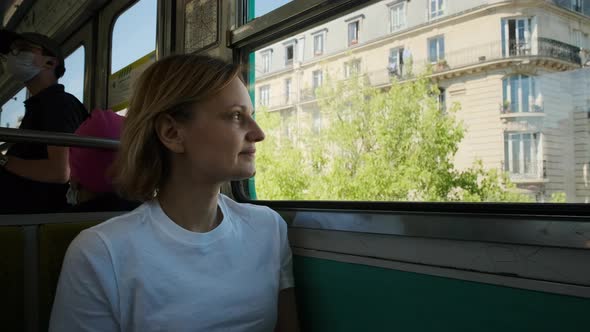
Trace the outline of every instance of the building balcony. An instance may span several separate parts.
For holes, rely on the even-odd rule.
[[[316,99],[316,89],[308,88],[307,89],[303,89],[301,92],[300,98],[300,102],[306,102],[311,101]]]
[[[411,69],[409,64],[403,64],[403,69],[391,64],[382,70],[367,73],[373,85],[382,86],[390,84],[392,76],[402,79],[412,78],[412,73],[419,73],[429,69],[433,75],[448,78],[474,73],[486,69],[500,68],[512,65],[525,65],[542,66],[558,70],[569,70],[580,68],[582,64],[580,48],[556,40],[545,38],[537,38],[528,42],[516,43],[505,43],[498,41],[478,45],[444,54],[444,59],[433,63],[427,59],[413,59]],[[405,75],[397,75],[402,71]]]
[[[506,101],[500,105],[499,109],[500,113],[500,118],[526,117],[531,117],[544,116],[544,108],[542,103],[532,103],[532,102],[527,105],[523,105],[513,104],[508,101]]]
[[[550,2],[554,4],[563,8],[583,14],[587,15],[590,11],[590,9],[586,8],[584,8],[581,4],[577,4],[574,2],[570,0],[547,0]]]
[[[493,66],[508,62],[532,63],[534,61],[538,61],[534,64],[553,67],[558,70],[563,70],[577,68],[582,65],[580,53],[580,48],[552,39],[539,37],[535,39],[531,39],[527,41],[511,41],[507,42],[499,41],[484,44],[476,45],[467,48],[445,53],[443,63],[438,62],[433,64],[427,59],[417,60],[413,61],[414,65],[414,72],[420,72],[430,67],[434,74],[438,74],[442,73],[486,66]]]
[[[509,163],[502,162],[502,167],[509,175],[511,181],[517,184],[530,183],[542,183],[547,182],[546,175],[546,160],[539,161],[537,160],[524,160],[520,159],[518,160],[511,160],[507,162]]]
[[[288,108],[293,107],[296,102],[296,94],[294,93],[287,94],[283,93],[283,94],[274,95],[270,96],[267,100],[258,100],[258,108],[263,108],[268,111],[276,111]]]
[[[563,42],[547,38],[538,38],[538,51],[537,56],[543,56],[557,59],[572,63],[581,65],[580,48]]]

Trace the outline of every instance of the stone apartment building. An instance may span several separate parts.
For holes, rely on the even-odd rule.
[[[471,166],[474,160],[481,159],[487,168],[499,168],[509,173],[511,179],[524,192],[543,202],[554,193],[565,193],[569,202],[590,202],[589,174],[590,152],[590,69],[584,68],[589,61],[590,1],[572,0],[551,1],[547,0],[389,0],[378,2],[260,49],[255,54],[255,101],[269,112],[280,112],[286,136],[294,126],[311,126],[318,131],[325,125],[312,91],[323,82],[327,74],[343,79],[357,72],[366,76],[373,86],[388,87],[394,75],[403,82],[411,64],[413,73],[419,72],[432,65],[432,79],[441,89],[440,102],[444,105],[458,103],[462,106],[457,115],[467,129],[454,162],[459,169]],[[299,121],[305,117],[312,121]]]

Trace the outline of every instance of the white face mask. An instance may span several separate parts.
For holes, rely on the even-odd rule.
[[[42,69],[33,64],[35,54],[31,52],[22,51],[17,55],[7,54],[6,69],[8,73],[12,74],[14,78],[22,82],[28,82],[38,74]]]
[[[77,205],[78,203],[78,190],[73,188],[70,186],[66,194],[66,200],[68,204],[73,205]]]

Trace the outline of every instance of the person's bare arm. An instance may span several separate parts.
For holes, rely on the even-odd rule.
[[[300,332],[299,324],[296,305],[294,288],[282,289],[279,293],[278,308],[278,314],[277,323],[275,328],[275,332]]]
[[[10,172],[19,176],[36,181],[51,183],[66,183],[69,179],[69,170],[68,159],[69,151],[67,147],[47,146],[48,155],[48,159],[42,160],[27,160],[8,155],[8,161],[5,166],[5,169]]]

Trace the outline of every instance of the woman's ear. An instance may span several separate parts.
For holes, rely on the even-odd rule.
[[[171,151],[177,153],[184,153],[184,138],[182,129],[179,125],[170,115],[166,114],[161,114],[156,118],[155,125],[155,129],[158,136],[163,145]]]

